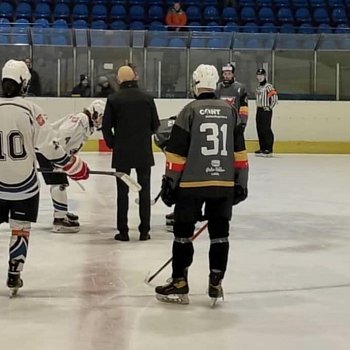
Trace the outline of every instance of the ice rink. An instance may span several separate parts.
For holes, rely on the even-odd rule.
[[[207,294],[208,263],[207,256],[209,242],[206,231],[195,242],[195,258],[189,275],[190,305],[166,305],[155,300],[154,289],[143,282],[148,272],[155,272],[171,255],[172,235],[165,230],[164,221],[169,209],[159,201],[152,209],[152,240],[143,242],[138,241],[138,213],[134,193],[130,193],[130,242],[118,242],[113,239],[115,232],[115,183],[112,177],[92,176],[84,183],[85,193],[73,182],[69,188],[70,209],[81,217],[81,232],[76,234],[55,234],[51,232],[52,210],[48,187],[42,183],[40,216],[32,231],[28,256],[23,274],[24,286],[15,299],[9,299],[5,284],[7,268],[9,233],[7,224],[0,227],[0,350],[207,350],[350,350],[350,156],[326,155],[280,155],[270,159],[250,157],[249,199],[235,208],[234,218],[231,223],[231,247],[228,270],[224,282],[225,300],[212,309]],[[110,170],[110,154],[85,153],[81,156],[87,160],[92,170]],[[158,193],[164,166],[163,154],[156,153],[156,166],[152,171],[152,197]],[[170,268],[166,268],[152,283],[163,284],[170,275]]]

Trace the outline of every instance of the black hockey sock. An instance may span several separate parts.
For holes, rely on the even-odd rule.
[[[186,269],[191,265],[193,258],[194,251],[192,241],[188,238],[175,238],[173,245],[173,258],[172,265],[173,271],[172,276],[173,278],[186,277]]]
[[[209,260],[210,270],[219,270],[223,272],[227,271],[226,270],[228,258],[229,249],[229,245],[228,238],[219,238],[211,240],[211,243],[209,253]]]

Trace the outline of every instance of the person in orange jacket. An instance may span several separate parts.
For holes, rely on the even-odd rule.
[[[180,30],[184,30],[184,26],[186,26],[187,22],[187,17],[186,13],[182,10],[180,2],[174,0],[173,7],[168,10],[165,20],[169,30],[180,31]]]

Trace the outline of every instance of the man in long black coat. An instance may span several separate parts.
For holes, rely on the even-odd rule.
[[[109,148],[113,149],[112,162],[112,168],[130,174],[132,168],[136,169],[137,179],[143,189],[139,193],[139,207],[140,223],[139,228],[140,236],[140,240],[150,240],[150,182],[151,168],[154,164],[151,137],[156,131],[159,126],[159,120],[155,104],[153,98],[139,89],[133,69],[128,66],[121,66],[117,73],[117,81],[121,89],[108,97],[103,120],[102,132],[106,143]],[[121,180],[117,179],[117,228],[119,233],[115,235],[115,239],[121,241],[129,241],[128,230],[128,188]]]

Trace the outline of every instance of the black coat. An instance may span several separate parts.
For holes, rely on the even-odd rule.
[[[155,104],[153,98],[139,89],[136,81],[129,81],[121,84],[119,90],[108,97],[104,114],[102,130],[104,138],[108,147],[113,149],[112,168],[137,168],[146,167],[154,165],[154,159],[152,149],[152,136],[156,131],[160,123]]]

